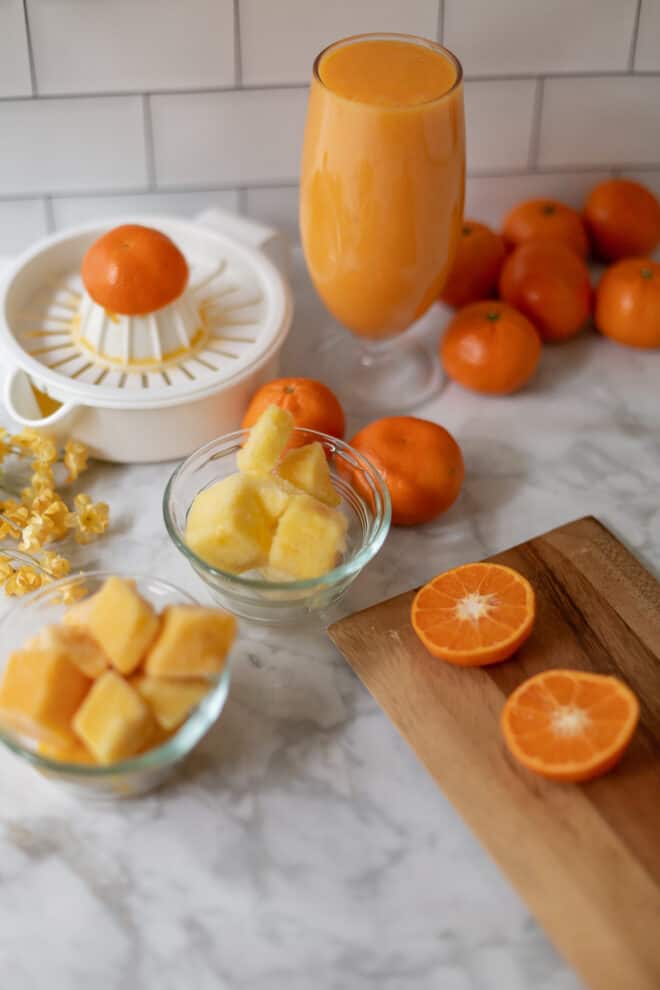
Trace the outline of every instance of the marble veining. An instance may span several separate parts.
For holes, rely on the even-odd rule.
[[[90,990],[488,990],[576,990],[579,981],[554,951],[517,896],[319,628],[270,631],[244,624],[236,653],[234,683],[224,714],[173,785],[148,798],[109,805],[79,803],[2,751],[0,755],[0,985],[5,990]],[[600,517],[656,574],[660,565],[660,449],[659,354],[627,351],[587,334],[569,345],[546,350],[535,386],[515,398],[487,400],[450,386],[418,413],[439,421],[454,433],[466,454],[467,478],[462,497],[444,517],[424,528],[393,531],[384,548],[333,615],[355,610],[411,587],[443,568],[491,553],[588,512]],[[205,599],[205,589],[167,541],[161,514],[161,493],[173,465],[123,468],[97,465],[87,487],[112,505],[112,533],[104,542],[75,550],[75,564],[159,573]],[[283,363],[284,372],[318,375],[342,391],[342,370],[351,359],[352,347],[315,298],[298,255],[293,269],[298,311]],[[366,420],[349,407],[351,428]],[[439,311],[429,322],[433,331],[444,317]]]

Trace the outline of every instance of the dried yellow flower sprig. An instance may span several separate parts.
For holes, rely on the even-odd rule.
[[[17,544],[17,551],[0,552],[0,584],[8,595],[22,595],[69,573],[70,565],[66,558],[52,551],[45,551],[44,546],[63,539],[71,532],[78,544],[88,544],[105,533],[109,524],[109,507],[104,502],[94,503],[88,494],[75,494],[71,508],[56,486],[55,466],[60,460],[58,449],[54,442],[29,429],[13,436],[0,427],[0,463],[4,463],[12,455],[23,462],[31,462],[30,485],[21,491],[20,501],[12,497],[0,500],[0,542],[11,540]],[[67,470],[65,484],[71,484],[87,469],[88,453],[84,445],[70,439],[65,446],[61,460]],[[27,562],[31,558],[35,561],[34,566]]]

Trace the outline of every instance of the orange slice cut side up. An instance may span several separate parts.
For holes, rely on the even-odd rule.
[[[633,692],[622,682],[614,677],[571,670],[549,670],[530,678],[517,688],[507,701],[501,717],[501,725],[505,741],[512,755],[528,769],[551,780],[571,782],[585,781],[605,773],[621,759],[632,737],[639,719],[639,703]]]
[[[535,617],[535,596],[532,586],[521,574],[509,567],[491,563],[472,563],[440,574],[423,587],[416,595],[411,609],[411,621],[416,634],[432,655],[459,666],[482,666],[506,660],[523,644],[531,632]]]

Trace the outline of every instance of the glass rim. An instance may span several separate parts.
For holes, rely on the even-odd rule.
[[[22,744],[18,735],[0,726],[0,742],[14,753],[27,761],[37,769],[46,770],[54,774],[100,779],[122,774],[161,768],[177,762],[188,755],[220,715],[228,696],[231,677],[232,657],[229,653],[222,672],[217,679],[211,679],[211,688],[193,712],[182,724],[172,737],[159,745],[133,757],[107,765],[74,763],[60,760],[43,755]],[[17,611],[29,611],[31,607],[66,585],[87,579],[105,579],[112,576],[126,576],[137,582],[150,582],[178,595],[188,604],[199,604],[193,596],[179,587],[152,575],[141,573],[137,574],[112,570],[99,569],[91,571],[81,571],[49,583],[20,599],[0,620],[0,640],[5,626],[15,616]],[[215,718],[209,718],[205,711],[212,700],[223,695],[220,708]]]
[[[361,106],[389,110],[409,110],[438,103],[449,97],[463,83],[463,70],[461,62],[452,51],[440,43],[424,37],[405,33],[387,32],[369,32],[345,37],[333,42],[320,51],[314,60],[312,74],[314,79],[328,92],[338,99]],[[328,53],[337,48],[369,40],[395,40],[428,48],[442,55],[453,65],[456,71],[456,77],[450,88],[437,96],[411,104],[376,104],[342,95],[338,93],[323,81],[320,71],[321,61]]]
[[[214,439],[196,450],[177,467],[167,483],[163,498],[163,515],[168,534],[177,548],[196,570],[230,583],[237,589],[286,592],[311,591],[336,583],[360,571],[378,552],[385,540],[391,524],[391,501],[385,480],[370,459],[342,440],[325,433],[303,427],[295,426],[293,431],[314,437],[317,441],[325,441],[339,450],[349,451],[351,455],[364,462],[366,471],[376,480],[378,487],[375,493],[379,501],[373,512],[373,530],[358,551],[347,560],[320,577],[289,581],[269,581],[264,579],[250,578],[214,567],[192,551],[185,542],[175,521],[170,507],[175,486],[183,473],[193,460],[209,452],[219,445],[239,441],[249,434],[249,430],[241,429]]]

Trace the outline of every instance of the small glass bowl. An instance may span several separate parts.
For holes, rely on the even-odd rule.
[[[367,458],[344,442],[317,431],[296,427],[294,433],[304,443],[319,442],[326,451],[333,484],[342,499],[340,507],[348,518],[347,547],[340,564],[331,571],[318,578],[287,581],[268,581],[256,571],[236,575],[214,567],[195,554],[185,542],[185,530],[188,513],[195,498],[199,493],[238,470],[236,456],[250,431],[242,430],[226,435],[201,447],[179,466],[169,481],[164,498],[164,518],[169,535],[220,604],[235,614],[253,621],[275,624],[298,621],[335,603],[383,545],[391,524],[391,502],[384,479]],[[360,479],[360,489],[354,484],[355,477]]]
[[[130,759],[106,766],[68,763],[40,755],[32,741],[0,724],[0,741],[17,756],[30,764],[43,775],[66,786],[80,796],[95,796],[103,798],[132,797],[154,789],[162,784],[200,741],[220,715],[228,695],[230,680],[229,662],[208,693],[175,734],[163,744]],[[0,672],[4,668],[11,653],[22,648],[28,640],[47,626],[59,623],[68,606],[63,603],[63,593],[74,590],[81,600],[99,590],[105,580],[118,572],[93,571],[65,578],[47,585],[19,601],[0,621]],[[174,586],[157,578],[132,574],[125,576],[136,582],[138,592],[159,612],[170,604],[197,604],[192,597]]]

